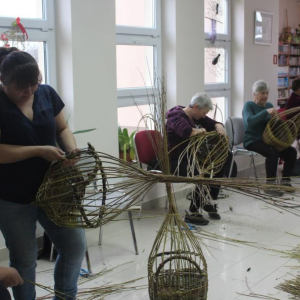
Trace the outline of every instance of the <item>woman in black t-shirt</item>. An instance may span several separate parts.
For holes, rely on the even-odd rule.
[[[41,224],[56,247],[58,254],[54,272],[55,290],[66,295],[64,299],[75,299],[77,292],[77,282],[83,258],[86,250],[84,233],[82,229],[68,228],[60,228],[50,220],[42,209],[29,205],[35,199],[38,189],[51,162],[63,159],[66,166],[75,162],[65,160],[64,153],[78,151],[75,139],[67,125],[62,111],[64,104],[54,89],[47,85],[40,84],[42,79],[37,63],[32,56],[27,53],[13,49],[0,48],[0,79],[1,83],[0,98],[0,229],[5,239],[10,256],[11,266],[17,269],[22,277],[35,283],[35,272],[37,253],[35,231],[37,221]],[[26,281],[23,285],[13,287],[14,300],[35,300],[35,286]],[[55,296],[54,300],[62,298]],[[56,146],[57,142],[60,148]]]

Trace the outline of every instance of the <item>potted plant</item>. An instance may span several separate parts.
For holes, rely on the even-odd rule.
[[[129,136],[127,127],[122,129],[119,125],[118,129],[118,133],[119,151],[119,157],[125,161],[131,161],[133,160],[135,155],[133,139],[134,135],[136,132],[137,131],[132,132]]]

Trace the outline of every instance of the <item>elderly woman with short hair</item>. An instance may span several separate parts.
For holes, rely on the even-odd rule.
[[[179,105],[172,108],[166,113],[167,122],[166,123],[166,130],[168,142],[171,172],[183,176],[188,176],[188,161],[187,156],[180,158],[182,152],[184,152],[190,141],[189,138],[196,135],[203,135],[207,132],[216,131],[220,134],[227,135],[222,124],[206,116],[213,107],[212,99],[205,93],[196,93],[191,100],[189,106],[185,107]],[[197,185],[194,199],[192,199],[189,209],[190,213],[186,213],[185,222],[197,225],[205,225],[210,222],[198,212],[202,209],[206,211],[212,219],[219,220],[220,216],[217,211],[217,205],[210,203],[209,199],[210,197],[202,195],[201,190],[201,186]],[[218,197],[220,186],[210,186],[210,195],[215,201]],[[214,174],[214,178],[223,178],[224,167],[219,172]],[[198,171],[196,168],[193,175],[195,176],[199,175]],[[179,168],[177,168],[179,163]]]
[[[284,162],[283,174],[282,175],[283,179],[280,185],[291,186],[290,180],[291,172],[295,162],[297,154],[295,149],[292,146],[280,152],[273,147],[264,143],[263,140],[263,133],[267,124],[271,118],[271,116],[277,113],[277,111],[270,102],[267,102],[268,98],[269,88],[268,84],[264,80],[259,80],[253,84],[252,90],[253,94],[253,101],[247,101],[244,106],[242,114],[243,116],[245,133],[244,142],[244,147],[249,150],[256,152],[267,158],[265,163],[267,180],[267,184],[275,184],[277,172],[278,159],[282,158]],[[281,196],[283,193],[277,190],[266,190],[265,192],[274,196]]]

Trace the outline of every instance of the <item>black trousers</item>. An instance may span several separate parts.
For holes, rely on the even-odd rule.
[[[190,205],[189,210],[194,213],[199,211],[199,208],[203,208],[203,207],[205,203],[205,196],[201,190],[201,185],[197,184],[195,190],[194,194],[194,198]],[[180,164],[178,170],[177,168],[178,164],[178,160],[174,160],[170,162],[170,166],[171,172],[172,174],[181,176],[186,177],[187,175],[187,171],[188,161],[186,160],[182,160]],[[208,187],[210,191],[210,195],[215,201],[218,197],[220,187],[219,185],[213,186],[215,185],[209,185]],[[213,175],[213,178],[222,178],[224,174],[224,165],[223,168],[217,173]],[[199,173],[195,168],[194,172],[194,176],[200,175],[199,174]],[[204,176],[206,177],[210,177],[208,174]]]
[[[290,180],[291,173],[295,163],[297,157],[297,153],[296,149],[290,146],[290,147],[280,152],[273,147],[266,144],[262,141],[258,141],[248,145],[247,149],[258,153],[267,158],[265,163],[267,179],[269,181],[274,181],[277,175],[277,171],[278,159],[282,158],[284,162],[284,166],[282,176],[286,180]]]
[[[3,300],[11,300],[10,294],[6,287],[3,286],[1,282],[0,283],[0,299]]]

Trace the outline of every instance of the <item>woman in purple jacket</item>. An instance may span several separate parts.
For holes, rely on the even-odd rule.
[[[209,111],[213,109],[213,105],[211,100],[205,93],[198,93],[192,97],[189,107],[176,106],[168,111],[166,115],[167,120],[166,127],[168,142],[168,146],[170,151],[170,158],[171,172],[174,173],[178,165],[178,159],[189,143],[188,138],[197,135],[212,131],[216,131],[224,135],[226,134],[225,130],[222,124],[206,116]],[[185,220],[186,222],[198,225],[205,225],[210,222],[199,213],[200,208],[206,211],[212,219],[221,219],[217,211],[217,205],[213,205],[209,203],[206,204],[206,200],[197,190],[201,187],[197,185],[195,194],[195,199],[192,200],[189,209],[191,214],[186,213]],[[178,171],[180,176],[187,176],[187,167],[188,163],[187,158],[182,159]],[[217,199],[219,192],[219,187],[210,186],[211,197],[215,200]],[[213,176],[217,178],[223,177],[224,170],[222,170]],[[198,175],[197,169],[193,175]],[[172,150],[175,146],[176,148]]]

